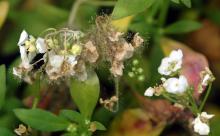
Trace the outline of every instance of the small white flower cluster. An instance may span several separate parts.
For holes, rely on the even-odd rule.
[[[50,80],[56,80],[62,77],[67,77],[81,75],[79,79],[84,80],[87,78],[86,72],[85,68],[84,63],[80,63],[80,56],[84,48],[84,53],[88,53],[88,50],[92,48],[93,49],[93,53],[97,53],[95,46],[88,43],[84,44],[79,40],[85,35],[80,31],[74,31],[66,29],[61,30],[50,33],[43,38],[40,37],[36,39],[32,36],[28,34],[25,30],[21,33],[18,45],[20,49],[21,60],[21,64],[17,67],[13,68],[13,74],[29,83],[31,83],[34,78],[35,74],[39,71],[46,73]],[[98,58],[97,56],[93,62],[95,62]],[[85,72],[82,77],[82,73]]]
[[[185,76],[181,75],[178,76],[180,77],[172,77],[170,76],[174,76],[179,73],[179,71],[182,67],[182,63],[183,55],[182,51],[179,49],[180,50],[175,50],[171,52],[171,54],[167,57],[163,58],[161,64],[158,69],[158,71],[161,75],[165,76],[169,76],[169,78],[167,79],[163,78],[161,79],[163,83],[159,88],[157,86],[157,89],[151,87],[146,90],[145,92],[145,96],[153,96],[154,93],[157,93],[158,96],[158,91],[159,89],[160,94],[163,89],[169,93],[176,94],[183,94],[187,89],[189,87],[188,82]]]
[[[198,115],[194,120],[192,123],[193,124],[194,132],[198,133],[200,135],[209,135],[210,131],[209,123],[208,125],[210,119],[214,117],[214,115],[210,115],[205,112],[200,113],[202,114],[198,114]]]
[[[183,54],[181,50],[179,49],[180,50],[176,50],[172,51],[170,55],[162,60],[161,64],[158,69],[158,71],[161,75],[169,77],[167,78],[169,79],[163,78],[165,77],[161,78],[162,82],[162,84],[153,88],[151,87],[150,87],[145,91],[144,95],[147,96],[151,97],[154,95],[161,95],[161,94],[167,99],[174,103],[174,107],[176,105],[181,105],[182,108],[188,107],[195,115],[198,114],[198,115],[194,120],[192,123],[193,124],[194,132],[195,132],[201,135],[207,135],[210,133],[209,120],[215,115],[208,115],[205,111],[200,114],[200,110],[204,107],[197,107],[197,103],[195,101],[193,97],[193,88],[190,87],[186,77],[182,75],[179,74],[182,67],[183,58]],[[200,83],[200,87],[201,93],[204,89],[202,88],[205,87],[212,83],[215,79],[212,73],[209,69],[210,68],[205,68],[205,70],[201,72],[200,77],[201,79]]]
[[[27,77],[28,72],[30,72],[33,68],[34,64],[41,61],[45,61],[45,58],[43,57],[40,59],[34,62],[33,61],[37,54],[44,54],[47,50],[46,44],[44,44],[44,39],[40,38],[40,37],[36,40],[32,35],[28,35],[28,34],[24,29],[20,36],[20,38],[18,44],[20,51],[21,59],[21,63],[18,68],[13,68],[13,74],[19,77],[20,78],[24,78],[25,81],[30,82],[31,82],[31,79],[28,75]]]

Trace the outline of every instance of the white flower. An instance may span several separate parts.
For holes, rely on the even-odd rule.
[[[187,79],[185,78],[186,77],[181,75],[179,78],[170,78],[165,81],[163,85],[163,86],[167,92],[175,94],[180,94],[184,93],[187,89],[188,85]]]
[[[73,55],[68,55],[67,57],[67,61],[72,67],[76,65],[77,63],[76,57]]]
[[[208,135],[210,132],[210,127],[205,123],[200,122],[202,121],[197,121],[194,125],[194,132],[198,133],[200,135]]]
[[[26,40],[27,41],[29,38],[29,37],[28,33],[24,30],[23,30],[20,36],[20,38],[18,44],[20,46],[24,44]]]
[[[161,75],[165,75],[168,76],[176,72],[181,69],[182,64],[183,54],[181,50],[179,49],[180,50],[175,50],[171,52],[171,54],[167,57],[163,58],[161,64],[158,69],[158,71]]]
[[[208,119],[208,120],[214,117],[216,115],[210,114],[205,113],[207,112],[202,112],[201,115],[201,117]]]
[[[20,50],[21,60],[22,60],[21,65],[26,69],[27,69],[31,68],[30,61],[31,61],[28,57],[27,51],[25,47],[26,46],[19,46]]]
[[[55,73],[59,73],[61,69],[61,67],[64,61],[64,56],[60,55],[55,55],[54,53],[50,52],[49,53],[48,58],[49,60],[47,66],[50,68],[46,68],[46,71],[48,75],[51,75]]]
[[[215,80],[215,78],[209,68],[206,67],[204,72],[203,70],[201,73],[201,80],[202,78],[201,85],[203,86],[207,86],[207,85]]]
[[[150,97],[152,97],[154,95],[155,91],[155,89],[151,87],[150,87],[145,91],[144,95]]]
[[[208,124],[209,120],[214,117],[214,115],[210,115],[205,112],[203,112],[197,116],[192,123],[194,126],[193,125],[194,131],[195,132],[201,135],[208,135],[210,132],[210,128]]]
[[[27,42],[31,43],[29,42],[30,38],[31,40],[35,39],[33,37],[28,35],[28,33],[24,30],[23,30],[20,36],[20,38],[18,44],[20,51],[21,58],[22,62],[21,63],[21,67],[24,67],[26,69],[31,69],[32,67],[32,65],[30,64],[34,57],[36,56],[36,52],[33,51],[32,53],[30,50],[30,48],[28,49],[27,50],[26,43]]]
[[[36,47],[39,53],[45,53],[47,51],[47,47],[45,43],[45,40],[44,39],[39,37],[38,39],[37,37],[36,43]]]

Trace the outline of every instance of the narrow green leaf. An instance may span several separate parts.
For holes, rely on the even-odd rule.
[[[113,11],[112,16],[113,19],[117,19],[121,18],[135,14],[142,12],[151,6],[155,1],[156,0],[118,0],[118,2],[117,2]]]
[[[3,105],[5,100],[6,86],[6,72],[5,65],[1,65],[0,68],[0,81],[1,79],[0,88],[0,109],[1,109]]]
[[[60,115],[66,118],[71,121],[78,123],[82,123],[84,121],[84,117],[79,113],[75,111],[71,110],[62,110],[60,113]]]
[[[95,123],[97,131],[98,130],[104,130],[102,131],[106,130],[106,127],[102,124],[99,122],[95,121],[92,123]]]
[[[11,131],[6,128],[0,128],[0,135],[3,136],[15,136]]]
[[[51,132],[54,131],[59,131],[66,130],[70,123],[63,118],[55,115],[49,112],[39,109],[15,109],[14,111],[16,115],[20,120],[26,124],[31,126],[31,127],[41,131]]]
[[[202,24],[201,23],[189,20],[182,20],[184,21],[179,21],[173,24],[172,24],[166,28],[165,28],[164,32],[167,34],[175,34],[186,33],[194,31],[202,27]]]
[[[81,113],[85,118],[89,118],[90,119],[92,115],[94,109],[97,103],[99,96],[100,89],[99,84],[99,80],[95,72],[94,72],[90,74],[92,75],[88,75],[88,79],[87,80],[83,82],[76,80],[72,80],[70,89],[71,95],[74,101],[78,107]]]
[[[191,0],[181,0],[182,2],[186,7],[191,8],[192,4],[191,5]]]

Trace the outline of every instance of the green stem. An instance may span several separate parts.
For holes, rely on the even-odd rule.
[[[210,84],[207,91],[206,92],[205,96],[199,108],[199,111],[202,112],[202,111],[209,96],[211,91],[212,85],[213,84]]]
[[[76,0],[76,1],[73,5],[71,10],[68,22],[68,26],[71,28],[73,25],[74,24],[77,13],[78,10],[80,6],[85,0]]]
[[[163,27],[163,26],[165,23],[168,11],[169,5],[169,0],[163,0],[161,4],[163,4],[161,6],[161,10],[159,18],[159,26],[162,27]]]
[[[199,111],[197,104],[195,100],[192,95],[192,92],[189,88],[187,91],[188,96],[190,100],[190,104],[191,104],[194,112],[198,113]]]
[[[178,101],[170,97],[164,93],[163,92],[163,97],[164,97],[168,100],[174,103],[178,103],[176,102]]]
[[[39,101],[39,98],[37,97],[35,97],[33,102],[32,109],[38,108],[37,107]]]
[[[197,115],[197,113],[196,109],[187,104],[186,104],[183,102],[178,101],[167,95],[163,93],[163,97],[170,101],[174,103],[177,103],[182,105],[191,110],[194,115]],[[180,99],[181,99],[181,98],[180,97]]]
[[[116,96],[118,99],[118,101],[117,101],[115,109],[114,108],[113,112],[117,112],[119,108],[119,79],[117,76],[115,79],[115,90]]]

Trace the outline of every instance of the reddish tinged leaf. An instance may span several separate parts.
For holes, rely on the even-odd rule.
[[[181,49],[183,52],[184,56],[183,63],[183,67],[181,73],[182,74],[187,78],[190,85],[194,87],[195,90],[194,95],[195,98],[198,99],[200,95],[200,93],[198,93],[198,86],[201,80],[200,77],[200,72],[206,69],[205,68],[205,67],[209,67],[208,62],[205,56],[199,53],[194,51],[188,47],[184,44],[170,39],[165,39],[165,38],[161,40],[161,45],[165,53],[165,54],[169,54],[170,51],[177,49]]]

